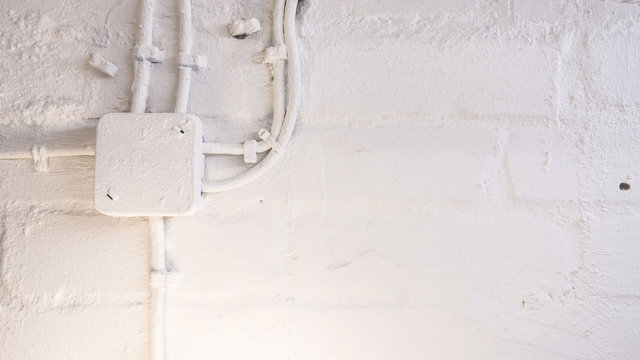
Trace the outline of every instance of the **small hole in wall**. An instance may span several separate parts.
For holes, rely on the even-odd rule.
[[[105,195],[111,200],[113,200],[113,197],[108,193]]]
[[[623,182],[619,184],[619,188],[621,191],[625,191],[630,189],[630,185],[627,183]]]
[[[180,130],[180,133],[183,134],[185,133],[184,130]]]

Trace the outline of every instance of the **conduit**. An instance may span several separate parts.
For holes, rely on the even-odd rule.
[[[49,170],[48,165],[48,158],[53,157],[85,156],[91,156],[95,155],[95,149],[93,146],[58,148],[50,148],[45,145],[35,145],[29,150],[13,150],[0,152],[0,159],[4,160],[27,159],[32,159],[35,165],[35,169],[40,172],[46,172]]]
[[[151,270],[150,275],[151,296],[150,297],[150,360],[165,360],[164,333],[165,314],[166,278],[168,274],[166,267],[165,250],[165,238],[164,219],[161,217],[148,217],[150,232],[150,246],[151,250],[150,263]]]
[[[286,47],[284,57],[276,58],[272,63],[272,68],[274,75],[274,111],[271,132],[272,136],[276,137],[279,135],[285,115],[285,71]],[[281,50],[284,46],[284,32],[283,28],[285,4],[285,0],[276,0],[274,5],[272,26],[273,48]],[[295,5],[297,6],[297,0]]]
[[[95,148],[92,146],[77,147],[61,148],[51,148],[48,146],[43,145],[40,147],[46,147],[47,157],[59,157],[82,156],[95,156]],[[33,149],[28,150],[24,150],[4,151],[0,153],[0,159],[4,159],[8,160],[15,159],[33,159]]]
[[[148,96],[148,91],[150,79],[151,60],[160,60],[161,56],[151,56],[160,52],[152,46],[153,10],[153,0],[142,0],[141,4],[139,25],[138,42],[134,52],[135,53],[134,60],[135,72],[132,87],[132,94],[131,112],[138,113],[144,113],[146,109],[146,104]]]
[[[208,143],[204,142],[203,145],[203,153],[211,155],[243,155],[245,152],[244,148],[244,144],[220,143]],[[271,148],[267,142],[263,141],[258,141],[256,147],[256,153],[262,153],[270,150]]]
[[[282,126],[285,110],[285,70],[286,50],[285,56],[277,57],[269,57],[269,48],[265,56],[265,63],[271,63],[274,77],[274,110],[271,128],[271,132],[272,136],[277,137]],[[273,13],[272,38],[273,49],[282,49],[284,39],[283,28],[285,0],[275,0]],[[203,153],[213,155],[241,155],[245,154],[245,144],[211,143],[203,143]],[[266,141],[258,141],[256,148],[256,153],[262,153],[270,150],[271,146]]]
[[[279,42],[281,30],[276,25],[279,21],[282,8],[284,4],[284,22],[283,37],[287,52],[289,89],[286,113],[282,122],[282,129],[278,127],[281,105],[284,101],[284,80],[277,76],[279,67],[283,66],[282,59],[278,59],[274,65],[274,118],[271,133],[263,129],[260,133],[260,137],[263,141],[258,144],[258,151],[266,146],[273,147],[264,159],[259,163],[245,172],[227,179],[204,181],[201,189],[205,193],[226,191],[246,184],[258,178],[268,171],[280,158],[289,142],[298,116],[301,88],[299,54],[296,36],[295,18],[297,7],[297,1],[293,0],[287,1],[277,0],[274,10],[274,47],[281,46]],[[244,153],[243,144],[220,144],[204,143],[205,152],[215,150],[223,150],[227,153],[238,154]]]
[[[163,217],[148,217],[150,233],[150,271],[149,275],[150,287],[150,311],[149,320],[150,360],[165,360],[164,338],[166,281],[159,280],[158,277],[166,277],[167,271],[166,267],[165,252],[166,243],[165,238],[164,221]],[[131,113],[144,113],[146,109],[151,68],[151,60],[144,56],[142,48],[152,49],[153,7],[153,0],[141,0],[138,41],[134,54],[135,73],[132,88],[132,96]]]
[[[175,113],[184,113],[187,111],[187,107],[190,85],[192,68],[186,64],[181,64],[182,58],[191,56],[192,43],[191,22],[192,24],[191,15],[192,13],[190,0],[180,0],[179,7],[179,24],[180,22],[179,40],[178,83],[176,93]]]

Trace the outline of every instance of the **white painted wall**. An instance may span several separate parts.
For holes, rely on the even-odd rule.
[[[268,176],[245,188],[207,197],[204,208],[193,217],[168,220],[169,262],[183,275],[180,285],[167,293],[167,359],[640,359],[640,140],[640,6],[633,0],[397,0],[306,0],[298,23],[304,61],[304,107],[288,156]],[[148,230],[145,218],[117,219],[97,214],[92,205],[93,158],[52,159],[50,173],[36,173],[31,161],[0,161],[1,250],[0,317],[0,359],[145,359],[148,349]],[[2,149],[27,147],[34,142],[73,143],[90,138],[95,117],[128,110],[137,1],[5,0],[0,5],[0,139]],[[209,69],[194,74],[190,111],[203,119],[207,141],[241,141],[268,123],[271,110],[270,73],[260,62],[260,52],[270,43],[268,31],[240,41],[229,37],[225,25],[239,18],[257,17],[269,28],[271,1],[193,1],[198,38],[193,50],[208,57]],[[150,112],[172,111],[178,21],[174,1],[161,0],[154,27],[156,43],[168,52],[165,63],[153,67]],[[116,78],[108,78],[87,66],[89,53],[98,52],[121,67]],[[209,177],[223,177],[242,168],[241,159],[210,159]],[[632,185],[628,192],[617,189],[622,181]]]

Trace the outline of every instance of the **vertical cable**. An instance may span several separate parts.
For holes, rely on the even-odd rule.
[[[132,97],[131,112],[138,113],[144,113],[146,109],[146,105],[150,80],[151,63],[149,59],[141,58],[135,54],[134,59],[135,72],[132,87]],[[153,0],[142,0],[141,3],[138,40],[136,48],[133,52],[137,52],[139,48],[152,45],[153,11]]]
[[[160,217],[149,217],[150,243],[150,271],[149,276],[150,288],[149,332],[150,348],[149,359],[154,360],[165,360],[164,341],[164,328],[165,286],[154,280],[154,274],[166,274],[165,245],[164,220]],[[135,72],[132,87],[132,93],[131,113],[145,113],[150,81],[151,64],[150,60],[139,56],[139,51],[141,47],[152,45],[153,14],[153,0],[141,0],[139,30],[137,46],[134,50],[134,58]]]
[[[166,290],[164,281],[159,281],[167,273],[165,253],[166,248],[165,241],[165,234],[164,219],[161,217],[148,217],[150,233],[150,247],[151,251],[150,258],[150,266],[151,270],[150,275],[151,294],[150,299],[150,360],[165,360],[165,343],[164,339],[165,331],[165,300]],[[154,275],[158,275],[158,279],[154,279]]]
[[[180,25],[179,38],[179,53],[190,56],[192,49],[192,17],[191,0],[180,0],[179,13],[179,21]],[[183,66],[183,64],[178,64],[178,81],[176,93],[175,113],[186,113],[190,88],[192,69],[190,66]]]

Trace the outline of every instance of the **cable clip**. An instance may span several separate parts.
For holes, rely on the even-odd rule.
[[[280,46],[268,47],[265,51],[265,55],[263,61],[263,63],[274,63],[279,60],[286,60],[287,58],[287,50],[285,45],[278,45]]]
[[[277,141],[270,133],[270,132],[263,128],[259,131],[258,135],[261,139],[267,143],[274,152],[279,153],[282,148],[281,144],[277,142]]]
[[[140,45],[136,47],[135,51],[136,55],[136,59],[139,61],[148,61],[154,63],[159,63],[163,61],[164,57],[164,51],[163,51],[152,45]]]
[[[164,287],[174,287],[178,283],[179,273],[170,271],[156,270],[152,270],[150,273],[150,283],[151,287],[155,288]]]
[[[257,142],[254,140],[248,140],[243,143],[244,155],[244,162],[247,163],[256,163],[257,161]]]
[[[194,55],[183,53],[179,53],[177,58],[178,66],[183,67],[187,67],[191,68],[195,70],[201,70],[206,68],[207,58],[201,55]]]
[[[48,161],[48,157],[45,145],[34,145],[32,149],[32,153],[35,165],[35,169],[40,172],[49,172]]]
[[[103,73],[111,77],[115,76],[118,70],[117,66],[100,55],[96,53],[92,53],[90,57],[90,63],[89,61],[90,66]]]
[[[245,39],[248,35],[252,34],[261,30],[261,25],[258,19],[253,18],[246,20],[238,20],[229,25],[228,29],[231,36],[238,39]]]

